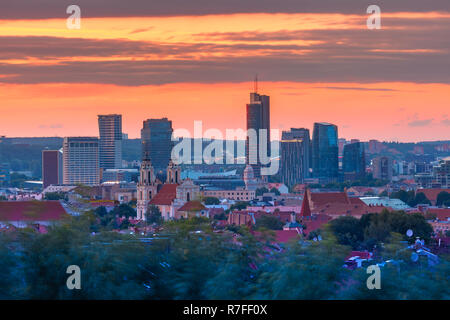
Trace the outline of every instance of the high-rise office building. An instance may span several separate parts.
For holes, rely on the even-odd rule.
[[[167,167],[171,158],[171,154],[173,146],[173,141],[171,140],[173,131],[172,126],[172,121],[169,121],[166,117],[161,119],[148,119],[143,122],[143,127],[141,131],[142,151],[142,159],[150,160],[157,176],[160,176],[161,179],[165,179]]]
[[[98,115],[99,137],[100,137],[99,144],[99,158],[100,168],[105,169],[122,168],[122,115],[118,114],[111,114],[109,115]]]
[[[311,147],[310,133],[309,129],[303,128],[291,128],[290,131],[282,131],[282,140],[290,140],[301,139],[303,146],[302,145],[303,150],[302,154],[303,154],[301,161],[302,161],[303,171],[303,178],[309,178],[310,176],[311,160],[312,162],[311,152],[312,154]]]
[[[62,152],[59,150],[42,150],[42,167],[43,189],[51,185],[59,185],[63,183],[63,167]]]
[[[99,184],[100,179],[99,158],[99,139],[96,137],[65,137],[63,144],[63,184],[76,184],[95,185]]]
[[[257,93],[257,84],[255,81],[255,92],[250,93],[250,103],[246,105],[247,126],[247,130],[253,129],[256,134],[256,141],[253,142],[248,135],[246,142],[246,155],[247,163],[252,166],[255,178],[261,178],[261,168],[262,166],[260,156],[260,145],[264,138],[264,136],[260,134],[260,129],[265,129],[265,139],[267,143],[266,148],[266,155],[270,156],[270,97],[265,95],[261,95]],[[255,156],[254,159],[256,163],[249,163],[253,160],[252,154]]]
[[[343,151],[343,172],[345,180],[356,180],[364,178],[365,174],[365,153],[364,144],[360,142],[353,142],[355,143],[345,144]]]
[[[392,180],[393,170],[393,159],[389,157],[385,156],[379,156],[381,157],[377,157],[372,160],[373,168],[373,178],[391,181]]]
[[[339,173],[338,150],[338,133],[337,126],[329,123],[314,123],[313,139],[312,144],[312,164],[314,177],[321,178],[327,181],[332,181],[337,179]]]

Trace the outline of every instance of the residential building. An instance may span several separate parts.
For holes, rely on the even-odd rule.
[[[393,170],[393,159],[389,157],[385,156],[379,156],[381,157],[377,157],[372,160],[373,170],[373,178],[378,179],[390,181],[392,180]]]
[[[206,197],[215,197],[220,199],[224,199],[242,201],[250,201],[254,199],[255,199],[255,190],[254,190],[235,189],[237,190],[208,190],[202,191],[203,196]]]
[[[75,184],[98,185],[100,181],[99,158],[99,139],[96,137],[65,137],[63,143],[63,183],[68,185]]]
[[[0,186],[5,186],[9,185],[10,181],[10,167],[9,163],[0,163]]]

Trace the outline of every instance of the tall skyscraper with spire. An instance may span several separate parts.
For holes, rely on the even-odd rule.
[[[258,92],[258,80],[256,75],[254,83],[254,92],[250,92],[250,103],[246,105],[247,126],[247,130],[253,129],[256,133],[257,137],[255,142],[253,142],[248,134],[246,144],[246,155],[247,163],[252,166],[255,179],[256,178],[261,178],[261,169],[262,165],[260,161],[260,152],[259,152],[261,144],[264,139],[266,142],[266,154],[270,156],[270,97],[266,95],[260,95]],[[251,154],[256,155],[255,163],[251,163]],[[265,129],[265,139],[260,131],[261,129]]]

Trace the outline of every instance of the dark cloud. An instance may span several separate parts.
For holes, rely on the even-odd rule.
[[[28,19],[67,18],[66,9],[69,5],[76,4],[81,8],[82,17],[114,17],[137,16],[163,16],[250,13],[342,13],[365,14],[368,6],[374,4],[378,4],[383,12],[400,12],[450,11],[450,4],[448,0],[379,0],[375,1],[371,0],[188,0],[130,0],[126,1],[120,0],[79,0],[75,1],[69,0],[15,0],[11,1],[3,1],[0,7],[0,19]]]
[[[399,90],[384,88],[373,88],[355,87],[337,87],[325,86],[323,87],[316,87],[314,88],[319,88],[335,90],[349,90],[366,91],[397,91]]]
[[[411,127],[422,127],[431,125],[433,119],[426,119],[422,120],[415,120],[408,123],[408,126]]]
[[[450,83],[450,75],[446,68],[450,63],[450,41],[444,41],[450,33],[450,19],[442,19],[437,28],[433,19],[398,19],[405,22],[409,27],[399,28],[384,27],[380,30],[352,29],[292,31],[282,30],[271,32],[203,33],[196,35],[198,43],[167,43],[147,41],[134,41],[123,39],[95,39],[40,37],[0,37],[0,75],[0,82],[15,83],[70,82],[112,83],[129,86],[183,82],[243,82],[256,73],[271,81],[320,82],[356,82],[363,83],[403,81],[421,83]],[[382,88],[336,87],[330,89],[342,90],[390,91]],[[6,63],[18,59],[44,60],[49,62],[37,65],[32,63]],[[315,40],[319,42],[308,45],[284,40]],[[216,41],[224,39],[232,42],[224,45]],[[84,57],[83,61],[73,61],[71,57]],[[113,61],[118,56],[126,60]],[[275,45],[269,41],[279,40]]]

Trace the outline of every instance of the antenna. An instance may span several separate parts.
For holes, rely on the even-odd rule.
[[[258,76],[256,73],[254,81],[254,92],[257,93],[258,91]]]

